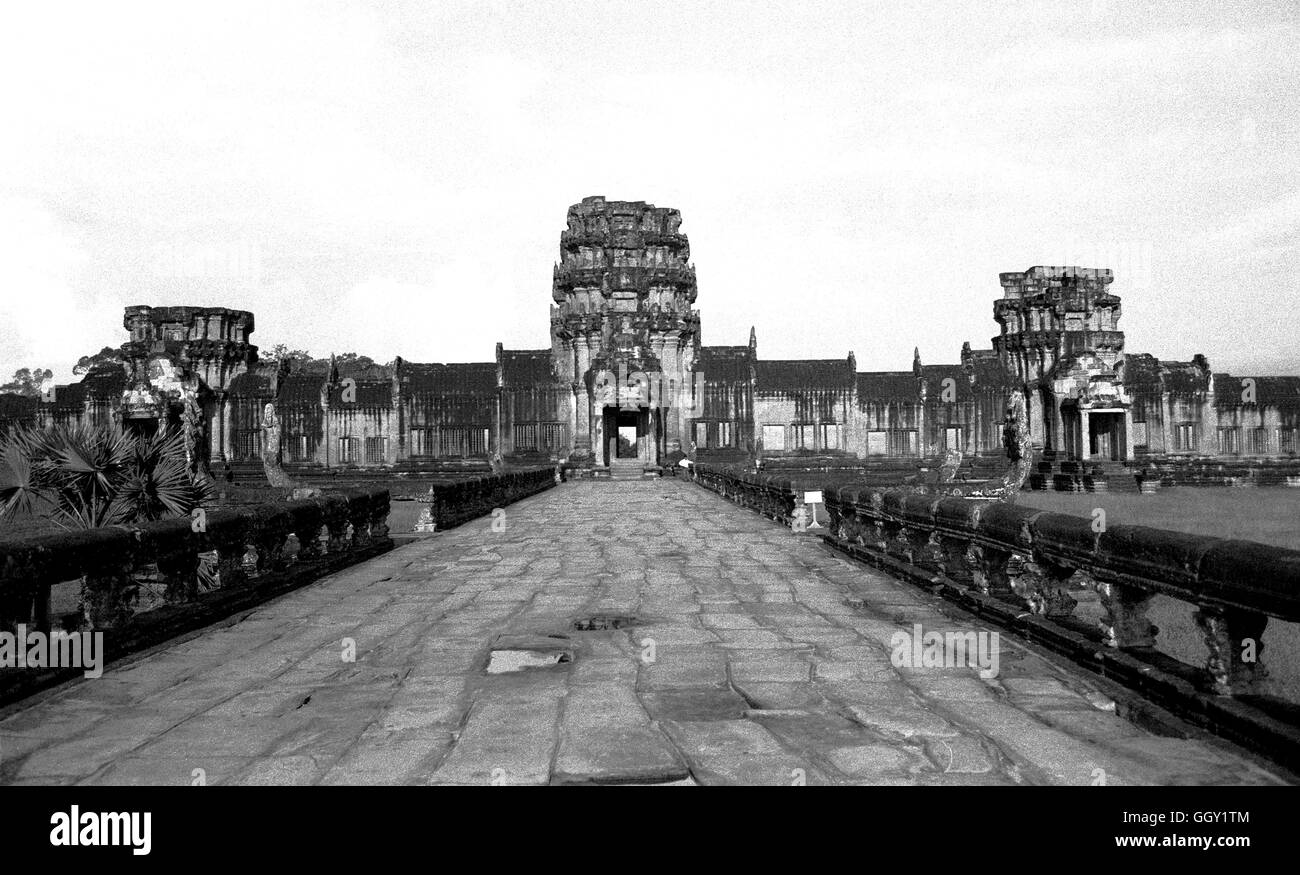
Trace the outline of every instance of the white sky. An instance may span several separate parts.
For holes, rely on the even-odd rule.
[[[861,370],[909,368],[914,345],[927,363],[956,362],[962,340],[988,347],[999,273],[1046,263],[1112,267],[1130,351],[1184,360],[1201,351],[1222,371],[1300,374],[1300,7],[1290,2],[1132,4],[1115,0],[976,3],[417,3],[220,4],[34,3],[7,6],[0,52],[0,378],[21,366],[50,366],[64,382],[78,356],[123,342],[123,306],[206,303],[254,310],[256,343],[426,361],[491,361],[496,340],[516,348],[548,347],[550,280],[567,207],[590,194],[680,208],[698,272],[705,343],[743,344],[753,323],[763,358],[839,357],[854,349]]]

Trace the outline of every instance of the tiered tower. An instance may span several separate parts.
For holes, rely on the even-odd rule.
[[[995,302],[994,315],[1002,334],[993,339],[994,350],[1022,385],[1030,418],[1032,441],[1050,452],[1065,451],[1080,458],[1132,458],[1128,412],[1130,401],[1123,390],[1124,334],[1117,326],[1121,313],[1120,298],[1106,290],[1114,279],[1110,269],[1035,266],[1026,271],[999,274],[1005,297]]]
[[[1037,266],[1026,271],[999,274],[1005,297],[995,302],[994,315],[1001,329],[1001,336],[993,339],[994,348],[1019,378],[1029,384],[1046,377],[1062,359],[1085,352],[1094,354],[1113,370],[1122,357],[1125,336],[1117,327],[1121,315],[1120,298],[1106,291],[1114,278],[1110,269]]]
[[[698,293],[687,237],[679,232],[680,212],[642,202],[610,201],[596,195],[568,208],[567,228],[561,235],[561,260],[554,269],[551,337],[557,372],[573,389],[570,429],[574,437],[572,459],[604,467],[617,454],[609,448],[617,430],[636,427],[636,457],[653,464],[680,444],[689,427],[688,411],[677,402],[684,390],[689,398],[699,343],[699,314],[692,307]]]

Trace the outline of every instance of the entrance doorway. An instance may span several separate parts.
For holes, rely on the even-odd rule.
[[[1124,457],[1125,437],[1123,432],[1124,418],[1122,413],[1104,413],[1092,412],[1089,417],[1088,428],[1089,453],[1091,458],[1115,461],[1121,461]]]
[[[600,449],[604,465],[610,465],[615,460],[641,460],[648,463],[656,462],[658,442],[654,433],[654,418],[647,407],[635,408],[605,407],[603,413],[604,446]]]

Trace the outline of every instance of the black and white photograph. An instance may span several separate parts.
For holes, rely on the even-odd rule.
[[[1281,842],[1267,836],[1300,772],[1300,4],[1094,0],[315,0],[4,3],[0,19],[0,830],[48,860],[172,858],[226,835],[253,862],[256,840],[301,841],[325,860],[378,834],[395,854],[430,832],[508,847],[517,828],[560,828],[627,848],[685,841],[722,813],[774,828],[831,813],[877,829],[871,845],[962,850],[996,825],[1003,849],[1142,858],[1142,847],[1192,851],[1229,867]],[[719,798],[649,788],[750,787]],[[328,825],[341,806],[364,820]]]

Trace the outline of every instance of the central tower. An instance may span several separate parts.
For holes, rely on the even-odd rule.
[[[573,395],[570,425],[574,436],[572,461],[602,467],[639,460],[642,464],[658,464],[666,453],[680,448],[683,435],[688,434],[694,370],[699,348],[699,313],[692,308],[698,292],[687,237],[679,232],[680,212],[643,202],[613,201],[596,195],[568,208],[567,229],[561,233],[561,260],[554,267],[551,331],[552,350],[559,378],[570,385]]]

